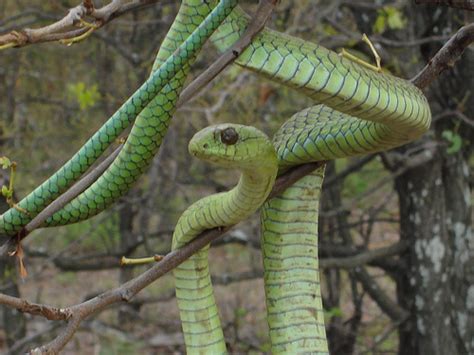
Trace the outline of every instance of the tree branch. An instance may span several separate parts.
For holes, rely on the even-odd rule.
[[[67,15],[54,23],[43,27],[34,29],[26,28],[0,35],[0,49],[16,47],[22,47],[31,44],[70,39],[78,37],[85,34],[89,31],[91,31],[91,27],[85,26],[78,28],[76,27],[89,16],[94,21],[92,31],[102,27],[114,19],[127,13],[132,11],[158,2],[160,0],[136,0],[129,2],[121,0],[113,0],[108,4],[96,10],[90,0],[84,0],[81,4],[70,9]]]
[[[322,258],[320,261],[320,268],[333,268],[350,269],[355,268],[366,265],[378,259],[386,258],[395,255],[397,255],[406,250],[409,246],[405,243],[399,242],[390,246],[361,252],[353,256],[346,257],[326,258]]]
[[[0,294],[0,303],[26,313],[42,316],[50,320],[59,320],[68,321],[67,326],[53,342],[35,350],[41,353],[47,353],[61,350],[73,335],[83,320],[91,315],[116,303],[130,302],[133,297],[144,288],[176,267],[205,246],[220,237],[232,227],[206,231],[182,248],[171,252],[145,272],[126,283],[114,289],[101,294],[80,304],[62,309],[46,305],[31,303],[18,298]],[[407,245],[402,243],[398,243],[391,246],[362,252],[353,256],[337,258],[329,258],[320,260],[320,268],[326,268],[334,267],[351,269],[358,268],[374,260],[394,255],[406,249]],[[264,272],[257,270],[233,274],[213,276],[213,281],[219,284],[226,285],[230,283],[243,281],[261,277]],[[399,309],[392,309],[391,314],[398,319],[403,312]],[[281,182],[282,190],[274,193],[282,192],[287,187],[285,182]],[[391,304],[385,296],[383,304]],[[371,290],[375,287],[370,284]]]
[[[266,0],[261,2],[249,25],[242,36],[237,42],[233,44],[231,48],[225,52],[201,75],[188,86],[181,94],[177,106],[179,107],[190,100],[193,97],[222,71],[225,67],[236,59],[251,42],[255,36],[257,34],[263,29],[276,4],[277,0]]]
[[[455,62],[459,59],[464,51],[470,44],[474,42],[474,23],[462,27],[456,34],[449,39],[445,44],[427,64],[411,81],[415,85],[421,89],[425,88],[429,85],[445,70],[454,66]]]
[[[462,9],[474,11],[474,3],[470,0],[415,0],[415,3],[419,5],[426,4],[428,5],[445,6]]]
[[[39,315],[49,320],[68,320],[71,315],[67,310],[49,306],[40,304],[32,303],[25,300],[0,293],[0,304],[8,306],[17,310],[24,313],[28,313],[34,315]]]
[[[354,271],[355,276],[360,283],[361,283],[365,290],[377,304],[381,309],[385,313],[394,321],[398,322],[402,322],[408,318],[409,314],[406,310],[401,307],[386,294],[381,288],[378,284],[363,267],[356,267]]]

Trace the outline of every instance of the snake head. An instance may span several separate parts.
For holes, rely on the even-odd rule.
[[[242,169],[251,169],[269,167],[275,167],[277,163],[276,154],[272,144],[267,136],[259,130],[253,127],[235,124],[226,123],[207,127],[196,133],[189,143],[189,153],[202,160],[208,161],[224,167],[236,167]]]

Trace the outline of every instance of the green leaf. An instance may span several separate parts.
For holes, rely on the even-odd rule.
[[[384,12],[379,10],[379,12],[375,22],[373,26],[373,32],[376,33],[380,34],[384,32],[386,28],[386,17]]]
[[[76,100],[81,110],[84,110],[88,108],[93,107],[100,98],[100,96],[97,85],[95,84],[87,88],[85,82],[79,82],[74,84],[70,84],[68,87],[68,91],[71,98]]]
[[[2,157],[0,157],[0,165],[2,168],[3,169],[7,169],[11,167],[11,163],[10,159],[4,156]]]
[[[340,34],[339,33],[332,25],[328,24],[324,24],[322,28],[325,34],[329,36],[334,35]]]
[[[386,6],[379,10],[378,9],[378,14],[375,22],[372,29],[374,33],[382,34],[387,28],[392,30],[401,29],[405,27],[407,21],[402,12],[398,9],[392,6]]]
[[[442,133],[442,137],[447,141],[450,143],[446,151],[449,154],[454,154],[460,151],[460,150],[462,146],[462,140],[461,136],[454,132],[450,130],[444,130]]]
[[[337,307],[334,307],[328,310],[325,310],[325,313],[327,317],[341,317],[343,316],[343,312],[342,312],[341,308]]]
[[[385,9],[387,16],[387,23],[389,28],[394,30],[397,29],[403,29],[406,23],[406,19],[404,17],[403,13],[398,9],[394,7],[388,6]]]
[[[2,195],[7,198],[11,198],[12,196],[12,192],[8,187],[4,185],[3,187],[2,185],[1,191]]]

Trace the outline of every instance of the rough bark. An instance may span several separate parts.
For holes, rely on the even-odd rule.
[[[468,166],[472,151],[473,129],[454,116],[446,116],[433,124],[433,133],[439,146],[432,162],[414,168],[397,178],[396,185],[400,203],[400,225],[401,239],[413,243],[411,247],[402,257],[407,266],[407,273],[398,277],[397,290],[400,304],[411,312],[410,320],[400,326],[400,354],[466,354],[474,352],[474,343],[471,338],[474,332],[474,239],[472,232],[470,172]],[[434,117],[448,110],[474,113],[474,95],[468,93],[474,88],[474,54],[467,50],[463,57],[451,71],[447,72],[430,88],[429,94]],[[429,36],[443,29],[456,29],[462,25],[460,20],[466,15],[459,11],[444,10],[443,16],[438,16],[436,10],[427,9],[414,22],[417,31],[426,29],[424,35]],[[463,137],[460,151],[448,153],[447,148],[451,143],[443,140],[443,133],[447,129]],[[422,51],[427,60],[437,48],[425,45]]]

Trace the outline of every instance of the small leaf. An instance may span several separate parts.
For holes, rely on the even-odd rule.
[[[343,316],[343,312],[342,312],[341,308],[337,307],[334,307],[330,309],[325,311],[326,315],[326,316],[331,317],[341,317]]]
[[[328,24],[324,24],[322,28],[325,34],[329,36],[336,35],[340,33],[332,26],[333,25]]]
[[[386,17],[384,12],[380,11],[373,26],[373,32],[379,34],[384,32],[386,28]]]
[[[87,88],[85,82],[79,82],[68,86],[69,96],[77,101],[81,110],[84,110],[88,108],[93,107],[100,98],[100,95],[98,90],[98,86],[95,84]]]
[[[7,169],[11,166],[11,162],[10,159],[4,156],[2,157],[0,157],[0,164],[2,168],[3,169]]]
[[[406,23],[406,21],[403,16],[403,13],[398,9],[394,7],[387,6],[385,9],[387,16],[387,23],[389,28],[394,30],[397,29],[403,29]]]
[[[392,6],[386,6],[379,10],[378,11],[378,15],[372,29],[374,33],[382,34],[387,28],[392,30],[403,29],[405,26],[407,21],[402,12],[398,9]]]
[[[3,185],[1,189],[1,192],[3,196],[7,198],[11,197],[11,192],[7,186]]]
[[[460,150],[462,146],[462,140],[461,136],[454,132],[450,130],[444,130],[442,133],[442,137],[447,141],[450,143],[446,151],[449,154],[454,154],[460,151]]]
[[[24,252],[20,241],[18,243],[15,250],[11,252],[8,252],[9,256],[16,256],[19,263],[20,275],[22,279],[26,278],[28,274],[24,263]]]

